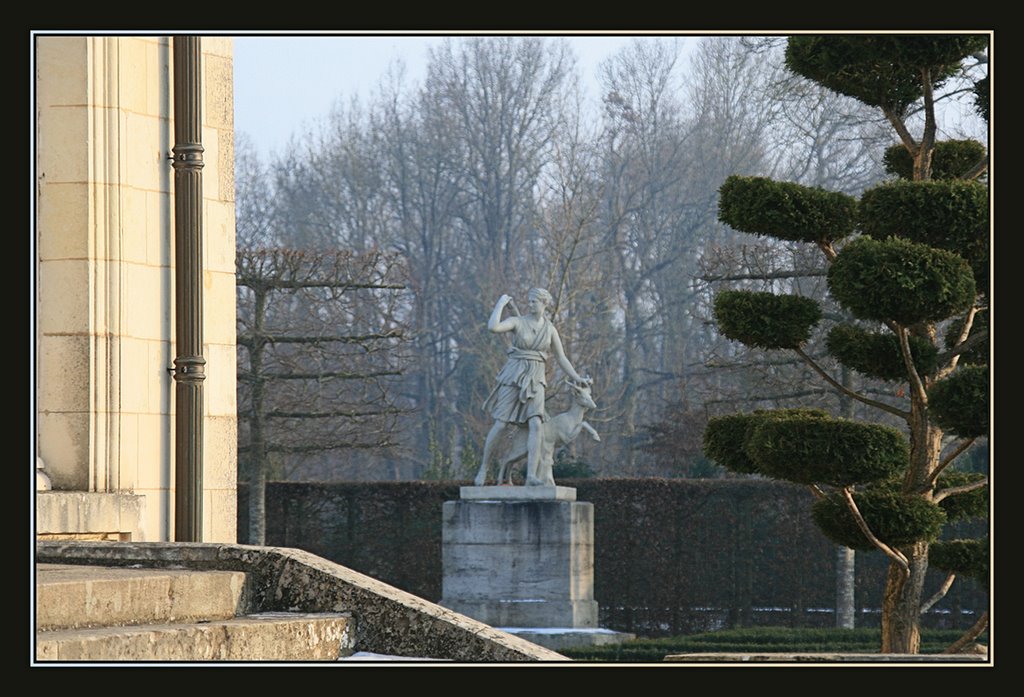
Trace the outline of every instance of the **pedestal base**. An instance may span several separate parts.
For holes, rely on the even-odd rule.
[[[440,604],[447,608],[495,627],[540,628],[564,627],[569,628],[597,628],[598,604],[593,600],[580,601],[512,600],[481,600],[477,601],[444,598]]]
[[[575,496],[575,489],[563,487],[463,487],[467,489],[524,490],[537,494],[543,489],[549,490],[543,498],[524,500],[485,498],[445,502],[443,509],[443,576],[441,605],[493,626],[526,627],[597,628],[598,605],[593,596],[593,504],[554,498],[562,488],[561,496]]]

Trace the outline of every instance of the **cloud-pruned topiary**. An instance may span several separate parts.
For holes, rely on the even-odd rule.
[[[874,332],[849,324],[838,324],[829,331],[826,340],[826,347],[829,353],[841,363],[864,375],[888,381],[907,381],[908,371],[896,336],[888,332]],[[936,371],[938,351],[935,346],[923,338],[911,336],[909,340],[911,355],[919,375],[931,375]]]
[[[808,340],[811,331],[821,318],[821,308],[813,299],[795,295],[781,295],[765,292],[734,290],[724,290],[715,295],[713,310],[716,321],[721,333],[731,339],[739,341],[748,346],[770,349],[796,348]]]
[[[790,415],[799,415],[807,418],[828,419],[828,414],[824,410],[797,408],[799,409],[759,410],[749,413],[739,413],[710,418],[703,435],[703,449],[706,456],[732,472],[743,474],[759,474],[758,465],[746,454],[746,443],[754,428],[766,418],[778,418]]]
[[[989,122],[990,108],[990,97],[989,78],[987,75],[975,83],[974,90],[976,112],[987,122]]]
[[[989,362],[989,342],[986,341],[960,354],[959,362],[961,366],[970,365],[985,364]],[[944,344],[947,349],[952,348],[957,344],[965,322],[961,319],[950,324],[944,336]],[[983,309],[976,313],[972,322],[968,338],[988,329],[988,315],[987,310]]]
[[[900,237],[958,254],[969,262],[978,288],[987,287],[989,270],[988,249],[989,225],[989,198],[987,186],[977,181],[946,180],[942,181],[896,181],[883,184],[868,190],[861,197],[859,211],[860,228],[866,234],[877,239]]]
[[[981,583],[987,583],[989,575],[989,538],[976,539],[941,541],[933,543],[929,552],[929,563],[933,567],[949,573],[954,573],[972,578]]]
[[[840,93],[900,115],[923,94],[922,67],[927,67],[935,86],[957,72],[964,56],[985,49],[989,42],[984,35],[921,35],[802,35],[789,37],[785,58],[787,66],[794,72]]]
[[[825,419],[794,415],[764,419],[754,427],[745,444],[746,451],[761,473],[774,478],[805,484],[827,484],[839,487],[865,483],[888,478],[905,466],[909,455],[909,446],[903,434],[891,427],[842,419]]]
[[[985,146],[980,142],[969,139],[936,142],[931,161],[931,180],[960,179],[978,163],[986,154]],[[883,162],[886,172],[905,180],[913,180],[914,159],[903,144],[896,144],[887,148],[883,155]]]
[[[905,326],[922,322],[943,320],[969,308],[976,297],[974,277],[966,261],[956,254],[899,238],[880,240],[862,236],[846,245],[829,268],[827,277],[829,289],[835,298],[859,319],[880,321],[893,320]]]
[[[969,438],[987,435],[989,426],[989,372],[987,364],[963,366],[947,377],[933,384],[928,391],[930,417],[942,428],[959,436]]]
[[[984,518],[988,516],[989,504],[989,489],[987,485],[982,487],[942,498],[939,503],[950,521]],[[976,472],[965,472],[952,471],[944,472],[939,476],[936,488],[937,493],[951,488],[969,485],[986,479],[986,475]]]
[[[794,183],[775,181],[762,177],[732,175],[725,180],[719,191],[719,219],[739,231],[785,240],[815,243],[828,243],[842,239],[853,233],[855,228],[857,200],[849,195]]]
[[[879,485],[854,494],[853,498],[863,518],[874,535],[885,544],[897,547],[921,541],[931,541],[936,539],[946,521],[946,515],[940,506],[921,497],[900,493],[894,485]],[[823,533],[835,543],[858,550],[866,551],[876,549],[859,527],[842,496],[836,491],[815,502],[812,507],[812,516]]]

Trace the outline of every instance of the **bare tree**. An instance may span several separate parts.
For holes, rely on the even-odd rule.
[[[250,485],[249,543],[263,544],[265,536],[264,486],[268,476],[287,478],[301,471],[301,479],[331,478],[331,470],[340,466],[338,451],[378,451],[395,446],[394,432],[397,419],[405,410],[394,393],[403,367],[401,344],[404,337],[399,294],[404,288],[401,266],[395,258],[374,251],[365,254],[243,249],[237,255],[239,375],[240,470]]]

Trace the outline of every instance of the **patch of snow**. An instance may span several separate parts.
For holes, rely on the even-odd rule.
[[[537,628],[512,627],[494,627],[501,631],[513,634],[525,632],[544,634],[560,634],[564,633],[585,634],[616,634],[617,632],[608,629],[600,628],[547,627]]]
[[[404,661],[408,662],[431,661],[445,661],[450,659],[444,659],[400,656],[380,654],[369,652],[355,652],[350,656],[339,658],[338,661]]]

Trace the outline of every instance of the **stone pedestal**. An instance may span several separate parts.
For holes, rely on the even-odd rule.
[[[461,488],[459,501],[447,501],[443,506],[443,561],[442,606],[496,627],[554,627],[584,629],[597,628],[598,605],[593,596],[593,503],[576,501],[574,487],[487,486]]]

